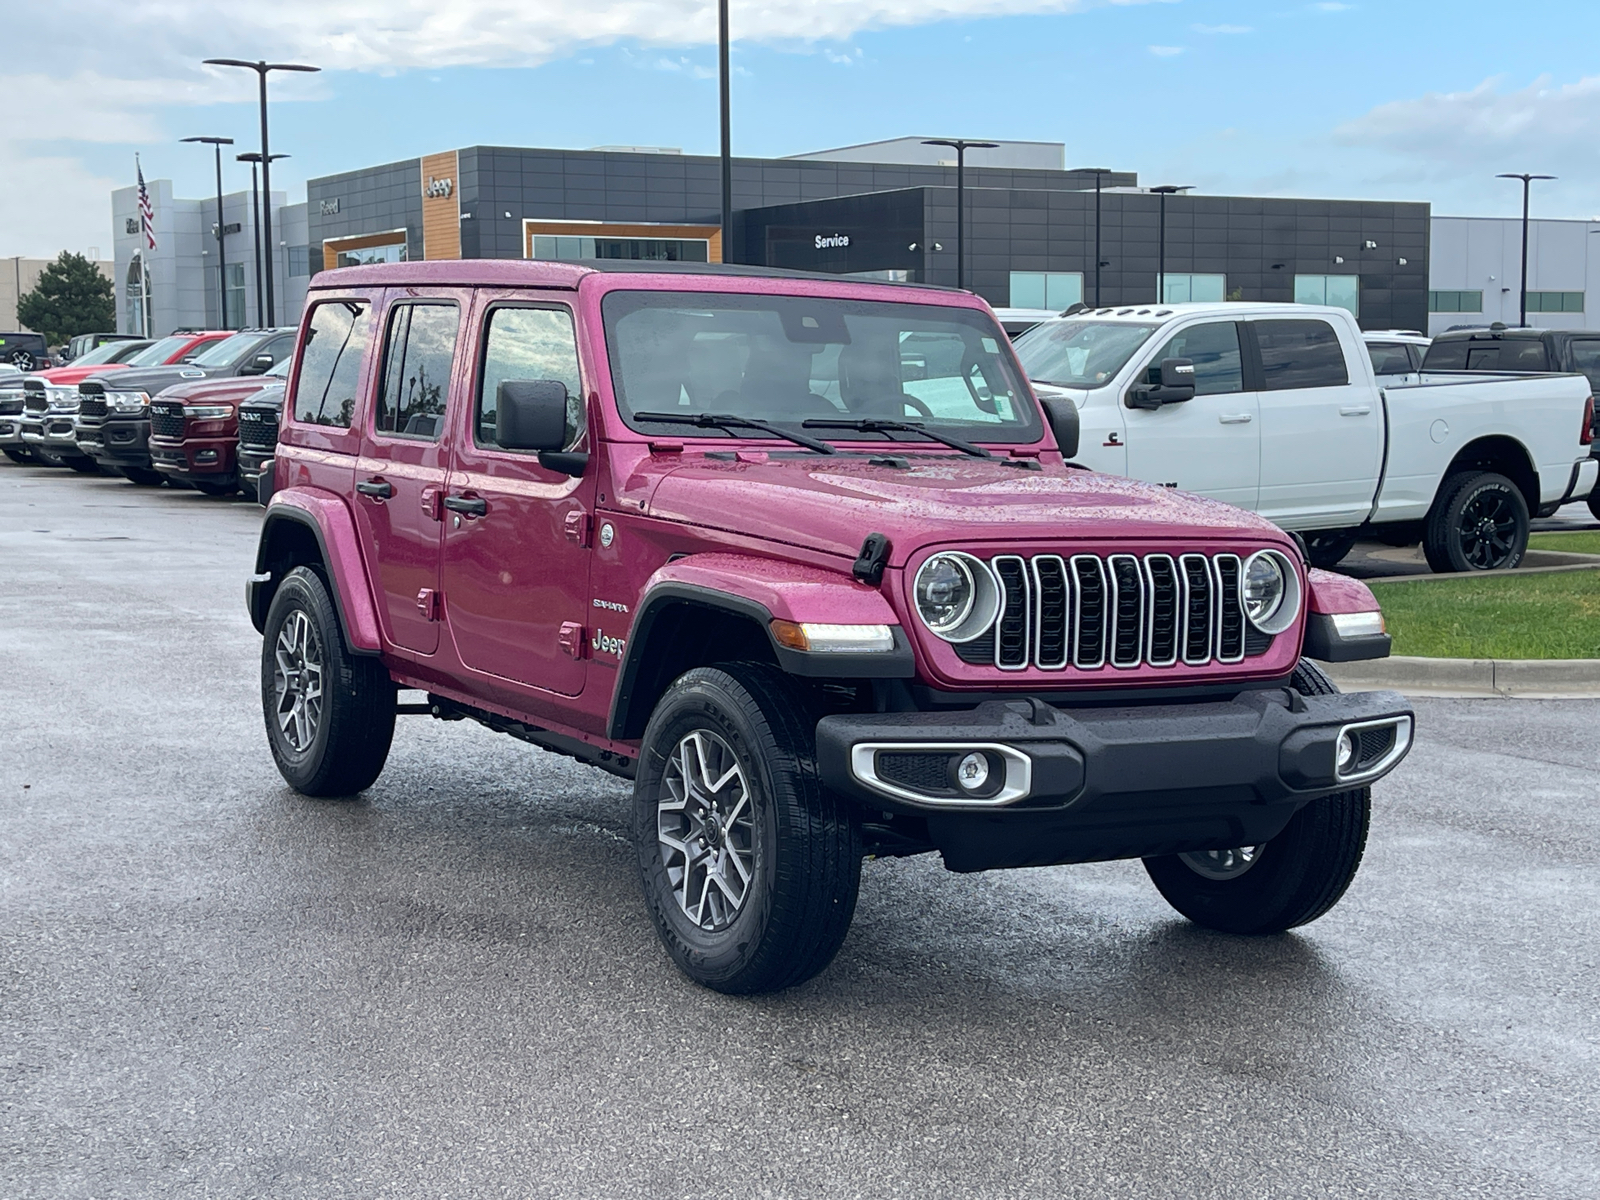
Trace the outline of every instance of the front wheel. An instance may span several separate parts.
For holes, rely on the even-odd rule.
[[[832,961],[848,929],[857,899],[862,854],[857,816],[848,802],[823,788],[814,758],[815,716],[794,681],[774,668],[756,663],[690,670],[671,686],[654,711],[644,736],[634,791],[634,837],[645,899],[659,936],[679,969],[705,987],[736,995],[776,991],[812,978]]]
[[[79,457],[65,459],[65,464],[74,472],[87,475],[98,475],[102,473],[98,462],[93,459]]]
[[[3,448],[3,452],[13,463],[24,464],[30,461],[30,457],[27,451],[19,447],[8,446]]]
[[[121,474],[136,485],[144,487],[159,487],[167,478],[160,472],[154,469],[131,466],[118,467]]]
[[[54,453],[41,447],[35,446],[30,449],[30,453],[34,462],[51,468],[61,468],[66,466],[66,460]]]
[[[193,482],[193,487],[204,495],[210,497],[222,497],[234,494],[238,489],[236,484],[230,483],[226,484],[201,480]]]
[[[1311,802],[1302,807],[1277,836],[1259,845],[1145,858],[1144,866],[1158,890],[1172,907],[1198,925],[1229,933],[1254,935],[1279,933],[1319,918],[1336,904],[1354,878],[1363,855],[1370,818],[1370,788],[1359,788]],[[1338,689],[1320,668],[1303,660],[1290,680],[1301,694],[1333,694]]]
[[[396,687],[378,659],[347,653],[333,602],[321,577],[309,568],[299,566],[286,575],[272,599],[264,629],[261,676],[263,710],[270,747],[281,774],[298,792],[316,797],[354,795],[372,784],[384,767],[394,731]]]
[[[1527,547],[1530,527],[1528,507],[1519,488],[1509,479],[1493,472],[1464,472],[1446,479],[1424,526],[1423,549],[1430,568],[1438,573],[1510,569],[1520,564]]]
[[[1346,557],[1354,546],[1356,539],[1354,532],[1347,530],[1324,530],[1306,534],[1305,538],[1310,566],[1321,569],[1333,569]]]

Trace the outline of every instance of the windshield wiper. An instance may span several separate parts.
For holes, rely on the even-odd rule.
[[[695,414],[648,412],[632,413],[634,420],[729,430],[736,428],[753,429],[794,443],[821,454],[831,455],[837,453],[837,449],[829,443],[755,419],[733,414],[699,413]]]
[[[807,419],[802,422],[803,428],[818,428],[847,429],[860,432],[901,432],[914,433],[972,456],[987,459],[994,457],[989,451],[971,443],[927,428],[919,423],[871,418],[852,419]]]

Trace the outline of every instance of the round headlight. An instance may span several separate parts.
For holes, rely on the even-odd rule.
[[[958,552],[942,552],[929,558],[917,572],[913,586],[913,600],[921,621],[936,636],[953,643],[970,641],[986,632],[993,624],[999,610],[999,587],[987,565],[973,556]]]
[[[1275,635],[1290,627],[1298,615],[1300,604],[1300,587],[1298,575],[1285,556],[1276,551],[1264,550],[1251,555],[1244,564],[1241,588],[1241,601],[1247,618],[1259,631]]]

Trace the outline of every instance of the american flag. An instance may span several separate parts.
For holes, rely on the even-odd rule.
[[[155,250],[157,246],[153,225],[154,212],[142,172],[142,167],[136,154],[136,168],[138,180],[138,204],[141,221],[141,228],[149,250]]]

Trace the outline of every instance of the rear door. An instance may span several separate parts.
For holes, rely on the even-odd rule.
[[[1358,342],[1346,346],[1329,320],[1310,318],[1257,319],[1247,323],[1261,382],[1261,480],[1259,513],[1286,528],[1322,529],[1359,524],[1370,511],[1380,467],[1383,427],[1377,393],[1363,371],[1351,371],[1350,358],[1365,351]]]
[[[447,464],[443,433],[470,292],[444,291],[417,297],[409,289],[404,294],[390,291],[383,319],[378,385],[363,437],[355,478],[355,503],[363,539],[372,555],[386,637],[395,645],[420,654],[433,654],[439,645],[441,504]]]
[[[508,381],[558,380],[568,393],[567,448],[578,451],[588,445],[585,391],[578,360],[573,313],[565,302],[525,299],[520,296],[479,302],[483,311],[473,343],[475,369],[470,384],[470,409],[454,421],[457,433],[447,491],[442,567],[446,617],[461,662],[471,670],[570,697],[583,691],[590,637],[588,595],[595,470],[577,478],[541,466],[537,454],[500,448],[495,438],[499,384]]]
[[[1246,509],[1256,508],[1260,475],[1259,402],[1256,392],[1246,388],[1238,323],[1232,321],[1214,321],[1190,325],[1171,335],[1144,367],[1159,379],[1159,365],[1164,358],[1188,358],[1194,362],[1196,395],[1189,401],[1166,404],[1154,410],[1124,408],[1128,476],[1215,498]]]

